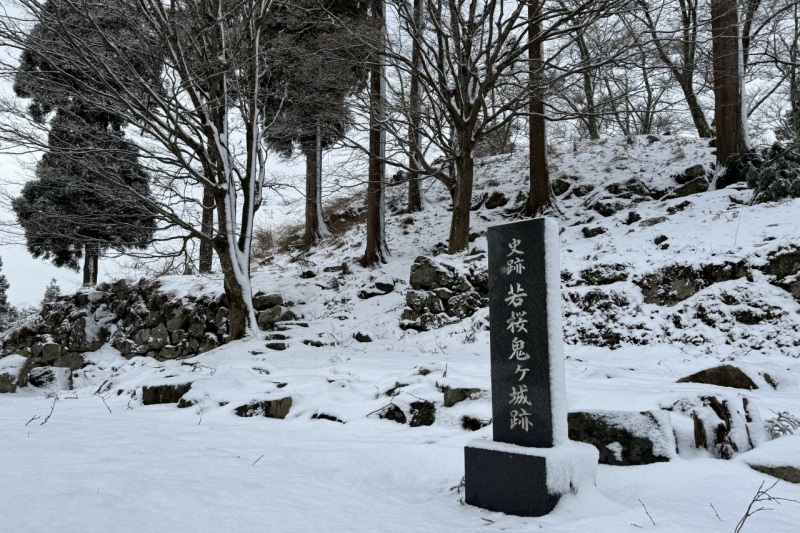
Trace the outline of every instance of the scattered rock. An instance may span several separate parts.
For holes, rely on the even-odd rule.
[[[274,350],[281,351],[287,349],[287,344],[283,342],[268,342],[266,345],[267,348]]]
[[[368,299],[377,296],[381,296],[390,293],[394,290],[395,283],[393,278],[388,275],[384,275],[375,280],[372,284],[364,287],[357,293],[358,299]]]
[[[640,224],[641,227],[649,227],[666,221],[669,219],[665,216],[659,216],[643,220]]]
[[[671,215],[677,212],[683,211],[688,207],[694,204],[688,201],[683,201],[667,208],[667,212]]]
[[[705,168],[700,164],[687,168],[683,173],[673,176],[673,177],[678,184],[683,185],[692,181],[698,178],[705,176]]]
[[[556,196],[560,196],[566,193],[571,187],[571,183],[565,179],[561,177],[557,177],[551,184],[551,189]]]
[[[582,234],[587,238],[592,238],[599,235],[603,234],[607,232],[606,228],[599,226],[598,227],[590,228],[586,227],[582,228]]]
[[[309,279],[317,277],[315,272],[310,270],[306,270],[306,271],[301,272],[299,276],[302,279]]]
[[[682,378],[677,381],[679,383],[699,383],[750,390],[758,389],[757,385],[740,369],[732,365],[721,365],[716,367],[710,368]]]
[[[594,185],[590,184],[581,184],[573,187],[572,191],[575,196],[580,197],[584,197],[595,189]]]
[[[405,424],[407,420],[405,413],[396,404],[390,404],[380,412],[379,417],[383,419],[391,420],[401,424]]]
[[[568,431],[569,439],[594,445],[599,451],[601,464],[616,465],[641,465],[668,461],[675,455],[676,445],[669,418],[665,413],[649,411],[644,412],[587,411],[568,413]]]
[[[677,188],[672,194],[673,197],[683,197],[695,194],[703,193],[708,190],[710,185],[707,179],[703,176],[694,179]]]
[[[285,306],[283,298],[280,294],[266,294],[259,292],[253,295],[253,306],[256,311],[262,311],[277,306]]]
[[[367,334],[360,332],[356,332],[353,336],[354,339],[359,342],[363,343],[367,343],[372,342],[372,341],[371,337]]]
[[[654,243],[657,245],[659,245],[668,240],[668,237],[664,235],[659,235],[654,239]]]
[[[489,425],[489,421],[482,420],[466,415],[462,417],[462,428],[469,431],[477,431]]]
[[[292,405],[292,397],[286,397],[281,399],[269,400],[253,401],[248,404],[240,406],[235,409],[235,415],[242,417],[250,417],[263,416],[268,418],[283,419],[287,416]]]
[[[498,191],[493,191],[484,204],[487,209],[493,209],[505,206],[509,201],[507,197],[502,193]]]
[[[318,340],[313,340],[305,339],[301,342],[306,345],[314,347],[318,347],[328,346],[326,345],[328,344]]]
[[[179,384],[169,384],[146,386],[142,386],[142,401],[143,405],[178,403],[181,397],[191,390],[192,382]]]
[[[630,225],[636,222],[641,220],[641,215],[634,211],[630,211],[624,223],[627,225]]]
[[[609,217],[622,210],[626,208],[627,204],[619,201],[607,200],[599,200],[590,207],[595,211],[605,217]]]
[[[755,470],[760,472],[791,483],[800,484],[800,469],[792,466],[768,466],[753,464],[748,465]]]
[[[312,419],[325,420],[336,422],[343,424],[346,423],[335,416],[322,413],[317,413],[311,416]]]
[[[434,404],[424,400],[419,400],[410,404],[411,414],[411,421],[409,425],[412,427],[431,426],[435,421],[436,410]]]
[[[460,402],[468,399],[473,395],[481,392],[480,388],[458,388],[444,387],[443,391],[444,397],[444,407],[451,407]]]

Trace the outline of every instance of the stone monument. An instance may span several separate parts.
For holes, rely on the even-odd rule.
[[[492,387],[493,440],[475,440],[465,447],[465,475],[466,503],[494,511],[523,516],[541,516],[550,512],[564,493],[577,491],[581,484],[594,483],[599,452],[592,445],[568,441],[560,286],[559,231],[556,219],[539,218],[492,227],[488,231],[489,273],[491,380]]]

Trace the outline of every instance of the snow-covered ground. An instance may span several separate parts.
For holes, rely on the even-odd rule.
[[[293,532],[636,531],[733,531],[762,483],[768,488],[775,480],[750,468],[747,461],[800,467],[800,436],[784,436],[726,461],[680,443],[688,432],[685,415],[670,413],[681,452],[669,462],[643,466],[599,466],[596,486],[564,497],[552,514],[539,518],[512,517],[462,504],[463,447],[473,439],[491,438],[491,426],[472,432],[461,428],[462,416],[488,421],[491,415],[487,309],[462,322],[429,332],[404,331],[398,328],[412,261],[446,239],[448,230],[447,193],[436,185],[428,190],[425,213],[389,216],[387,233],[392,255],[387,265],[371,271],[356,266],[364,243],[363,227],[331,238],[316,251],[280,256],[254,274],[255,288],[283,294],[308,326],[288,328],[285,351],[268,350],[264,338],[233,343],[189,360],[160,362],[142,357],[127,360],[107,346],[90,356],[91,364],[77,375],[74,390],[55,392],[29,387],[0,398],[0,531],[248,531]],[[774,251],[799,240],[798,200],[754,207],[739,203],[749,191],[725,190],[662,201],[641,201],[605,218],[583,206],[605,186],[635,177],[653,188],[675,185],[670,177],[697,163],[709,164],[713,157],[701,141],[666,137],[652,144],[641,138],[632,147],[621,140],[587,143],[553,158],[556,176],[596,187],[587,195],[562,200],[561,269],[575,275],[596,264],[624,263],[629,277],[605,287],[642,299],[633,281],[670,264],[701,265],[740,259],[756,266]],[[639,328],[638,346],[624,341],[615,349],[571,343],[565,346],[568,409],[657,410],[706,393],[733,399],[747,398],[765,420],[784,410],[800,416],[800,359],[793,355],[798,302],[756,270],[752,281],[734,280],[713,284],[676,306],[686,306],[724,292],[743,293],[784,311],[778,322],[720,332],[705,324],[688,323],[679,335],[669,327],[675,307],[632,301],[616,325]],[[478,166],[476,193],[502,191],[512,202],[527,178],[525,158],[500,156]],[[735,363],[753,378],[760,388],[750,391],[675,381],[721,362]],[[748,518],[742,531],[796,531],[800,502],[757,502],[768,509]],[[190,408],[141,404],[141,386],[192,381]],[[436,423],[415,428],[378,417],[390,402],[407,412],[419,398],[436,403]],[[276,399],[292,396],[292,407],[285,420],[237,417],[233,409],[254,400]],[[178,294],[220,291],[219,279],[182,277],[165,280],[165,287]],[[443,407],[441,387],[477,387],[485,392],[452,407]],[[394,292],[362,301],[355,295],[377,277],[396,279]],[[473,232],[507,220],[500,208],[473,211]],[[588,318],[571,306],[564,326],[566,339],[577,339]],[[770,489],[770,496],[800,501],[800,486],[782,481]],[[631,209],[644,220],[667,216],[652,227],[628,222]],[[353,274],[323,271],[347,261]],[[600,226],[607,232],[588,239],[582,229]],[[663,249],[652,242],[659,235],[668,235],[669,248]],[[582,291],[584,286],[569,282],[563,291]],[[357,342],[355,333],[369,334],[373,342]],[[692,204],[668,214],[669,209],[687,200]],[[774,389],[762,378],[765,371],[778,385]],[[301,279],[300,272],[315,271],[315,278]],[[472,244],[485,250],[483,236]],[[457,265],[466,255],[447,259]]]

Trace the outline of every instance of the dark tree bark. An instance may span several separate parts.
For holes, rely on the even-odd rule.
[[[712,44],[717,144],[717,161],[724,165],[730,155],[746,153],[748,149],[743,112],[743,101],[740,40],[739,36],[737,4],[737,0],[711,0],[710,6],[711,12]]]
[[[321,193],[322,172],[321,163],[322,150],[321,139],[321,125],[317,124],[314,146],[305,147],[303,151],[306,158],[306,185],[305,224],[304,243],[309,246],[315,244],[328,234],[322,216]]]
[[[84,287],[91,287],[96,286],[98,277],[99,259],[99,253],[98,246],[94,244],[86,244],[84,248],[83,284]]]
[[[201,232],[209,238],[207,239],[201,239],[199,253],[199,273],[204,274],[211,273],[213,264],[213,248],[211,241],[214,225],[213,221],[214,215],[214,197],[212,192],[207,188],[204,189],[201,226]]]
[[[448,253],[452,254],[466,249],[469,244],[470,213],[474,176],[474,163],[470,152],[470,157],[459,158],[456,162],[459,179],[451,190],[453,210],[448,245]]]
[[[369,67],[370,113],[369,150],[367,200],[367,226],[366,251],[360,263],[366,267],[386,262],[387,249],[385,240],[384,199],[384,177],[385,173],[384,152],[385,133],[383,129],[384,105],[384,90],[383,83],[382,52],[385,45],[384,28],[384,0],[373,0],[372,7],[373,27],[378,43],[376,57]]]
[[[529,50],[529,68],[530,100],[529,109],[530,117],[529,121],[530,141],[530,180],[529,195],[524,210],[526,215],[533,216],[540,214],[544,208],[550,204],[550,184],[547,160],[546,131],[544,101],[542,86],[544,65],[542,60],[543,56],[542,44],[540,40]],[[528,17],[531,22],[528,27],[528,41],[535,41],[541,31],[540,14],[541,0],[534,0],[528,4]]]
[[[413,38],[412,47],[412,59],[410,83],[410,96],[409,100],[410,110],[410,123],[409,142],[411,146],[409,161],[409,166],[411,170],[408,174],[408,200],[407,209],[409,213],[422,211],[422,194],[420,180],[420,166],[415,155],[418,151],[422,141],[420,133],[421,121],[420,115],[421,111],[421,95],[419,70],[422,62],[421,51],[421,34],[424,22],[422,6],[422,0],[414,0],[414,5],[412,34]]]

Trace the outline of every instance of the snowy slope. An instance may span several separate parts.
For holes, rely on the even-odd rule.
[[[800,449],[787,436],[726,462],[708,452],[683,445],[691,420],[676,410],[669,415],[679,439],[679,455],[667,463],[634,467],[599,466],[596,490],[565,497],[551,515],[537,519],[512,517],[462,505],[463,446],[474,438],[491,438],[491,426],[472,432],[461,428],[464,415],[485,422],[491,418],[487,311],[435,331],[419,332],[399,328],[412,261],[446,241],[449,219],[447,191],[434,184],[426,192],[426,211],[411,216],[390,210],[387,232],[392,254],[387,264],[370,271],[356,265],[363,250],[364,227],[334,237],[313,251],[279,255],[254,275],[254,287],[292,299],[300,323],[280,332],[286,350],[267,349],[267,338],[236,342],[189,360],[160,362],[147,358],[125,359],[108,346],[91,355],[92,364],[78,373],[73,391],[54,392],[30,387],[0,398],[0,453],[4,482],[0,494],[0,531],[35,531],[51,528],[63,531],[270,531],[278,532],[583,531],[732,531],[761,483],[775,480],[748,467],[748,460],[800,465]],[[569,190],[559,198],[568,409],[658,410],[711,393],[737,402],[746,397],[766,420],[783,410],[800,416],[797,301],[761,270],[773,254],[799,241],[798,200],[759,206],[746,205],[749,191],[730,189],[671,199],[608,197],[624,206],[607,217],[591,208],[607,194],[608,186],[638,180],[650,190],[668,191],[678,186],[672,177],[697,163],[708,166],[714,159],[704,142],[666,136],[653,144],[641,137],[633,146],[621,139],[586,143],[552,157],[555,178],[594,188],[580,197]],[[478,164],[475,200],[498,191],[511,201],[502,208],[474,210],[471,231],[480,235],[488,226],[513,219],[514,202],[527,185],[526,159],[517,155],[492,158]],[[674,264],[696,269],[728,262],[744,264],[750,275],[710,284],[672,306],[646,302],[639,281]],[[755,379],[759,389],[748,391],[675,381],[721,362],[734,363]],[[800,504],[785,502],[748,519],[743,531],[795,531]],[[141,404],[142,386],[192,382],[187,408]],[[293,402],[286,420],[236,417],[234,408],[252,401],[289,397]],[[420,399],[435,403],[437,418],[431,427],[411,427],[378,417],[392,403],[409,416]],[[219,279],[178,277],[165,280],[165,288],[178,295],[220,292]],[[586,269],[620,264],[625,279],[595,285],[583,279]],[[481,392],[453,407],[443,407],[443,387],[479,388]],[[395,280],[394,292],[362,301],[356,294],[378,278]],[[800,486],[780,481],[769,494],[800,501]],[[750,324],[737,319],[755,301],[768,317]],[[389,206],[402,204],[402,190],[390,189]],[[441,260],[462,269],[467,253]],[[353,274],[324,271],[347,261]],[[597,334],[615,333],[614,342],[595,342]],[[587,238],[583,229],[599,227],[606,232]],[[611,300],[613,305],[587,306],[581,302]],[[356,332],[370,336],[372,342],[358,342]],[[299,278],[307,269],[318,273],[315,278]],[[471,245],[485,251],[484,236]],[[698,305],[707,310],[704,320],[697,318]],[[653,242],[666,235],[667,249]],[[650,226],[641,222],[666,217]]]

